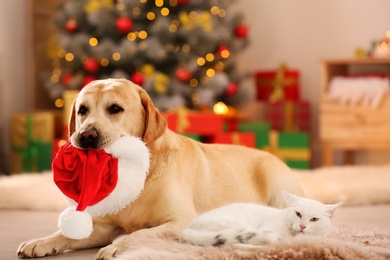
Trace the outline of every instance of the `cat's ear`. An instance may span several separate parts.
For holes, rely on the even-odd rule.
[[[335,204],[326,204],[327,210],[327,211],[332,219],[332,217],[333,217],[337,209],[338,208],[344,203],[342,202]]]
[[[282,195],[285,202],[287,206],[290,206],[291,205],[299,199],[299,197],[290,193],[286,192],[287,191],[282,191]]]

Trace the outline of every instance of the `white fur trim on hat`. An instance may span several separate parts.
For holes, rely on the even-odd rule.
[[[69,238],[80,239],[88,237],[92,231],[92,221],[91,216],[103,216],[107,214],[115,213],[122,209],[137,199],[144,187],[146,177],[148,173],[150,160],[150,153],[144,142],[139,138],[127,135],[118,139],[105,149],[106,153],[110,154],[114,157],[118,158],[118,180],[115,188],[106,198],[94,205],[88,206],[84,212],[75,211],[75,207],[65,209],[61,214],[58,221],[58,225],[63,234]],[[76,206],[78,204],[75,201],[69,198],[72,205]]]
[[[86,212],[80,211],[76,211],[75,207],[67,207],[60,215],[58,221],[58,226],[64,236],[73,239],[81,239],[89,237],[93,230],[93,224],[91,216]]]

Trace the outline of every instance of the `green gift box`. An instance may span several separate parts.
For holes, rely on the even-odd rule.
[[[261,148],[269,145],[269,137],[268,137],[270,129],[270,124],[267,122],[241,122],[239,123],[238,124],[238,131],[241,132],[251,132],[255,134],[256,138],[256,142],[255,146],[260,149]]]
[[[55,121],[55,116],[53,112],[35,112],[31,113],[20,113],[12,115],[11,120],[10,132],[11,134],[11,173],[32,172],[40,172],[51,169],[52,153],[52,143],[54,139]]]
[[[310,151],[309,134],[305,132],[287,132],[269,131],[269,146],[264,147],[263,149],[277,156],[281,159],[284,160],[289,167],[299,169],[307,169],[310,167],[310,163],[311,155]]]

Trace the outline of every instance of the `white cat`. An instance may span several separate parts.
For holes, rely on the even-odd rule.
[[[205,213],[196,218],[182,233],[182,242],[203,246],[211,245],[213,246],[230,245],[240,248],[251,248],[270,244],[285,239],[289,239],[300,234],[318,235],[322,236],[329,233],[331,226],[331,221],[336,209],[343,203],[331,204],[324,204],[314,200],[300,197],[283,191],[283,196],[287,206],[284,210],[253,203],[238,203],[225,206]]]

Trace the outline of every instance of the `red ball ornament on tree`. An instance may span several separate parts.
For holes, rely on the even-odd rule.
[[[96,59],[92,58],[88,58],[83,62],[83,66],[84,70],[85,70],[90,73],[95,73],[99,70],[100,66],[99,62]]]
[[[230,53],[228,47],[224,45],[222,45],[218,47],[217,52],[217,53],[220,57],[225,59],[229,57]]]
[[[187,4],[189,1],[190,0],[177,0],[177,4]]]
[[[178,68],[175,73],[176,78],[180,81],[186,83],[184,82],[188,82],[191,79],[192,75],[192,73],[186,68]]]
[[[139,72],[136,72],[132,74],[131,79],[134,83],[140,86],[142,86],[145,80],[145,78],[143,74]]]
[[[65,28],[68,32],[73,33],[77,31],[78,29],[78,24],[77,20],[73,19],[69,19],[65,24]]]
[[[97,80],[97,78],[95,76],[91,75],[86,75],[83,79],[82,83],[82,87],[86,86],[88,84],[93,81]]]
[[[70,82],[73,80],[74,76],[74,74],[69,72],[68,73],[64,73],[61,80],[62,80],[62,84],[66,87],[69,86]]]
[[[126,17],[121,17],[116,20],[116,26],[117,30],[124,34],[129,32],[131,30],[133,26],[133,22],[130,18]]]
[[[229,97],[237,93],[238,89],[238,85],[236,83],[232,82],[228,85],[228,86],[225,93],[227,97],[228,96]]]
[[[247,26],[243,24],[240,24],[236,26],[235,31],[235,35],[239,38],[243,39],[247,37],[248,33],[248,28]]]

